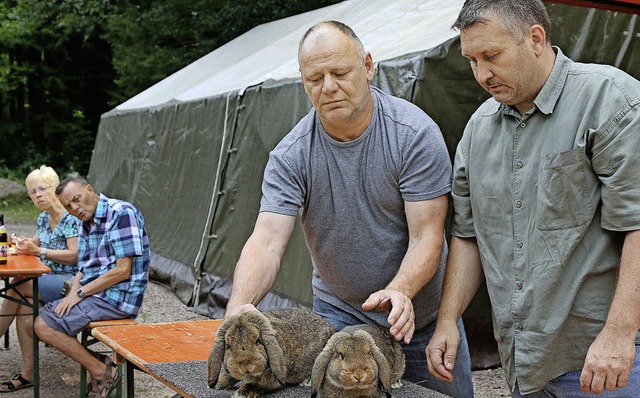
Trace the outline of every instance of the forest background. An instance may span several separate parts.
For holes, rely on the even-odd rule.
[[[185,66],[258,25],[340,2],[336,0],[53,0],[0,0],[0,177],[22,182],[28,173],[42,164],[52,166],[61,175],[72,170],[87,175],[100,118],[102,114]]]

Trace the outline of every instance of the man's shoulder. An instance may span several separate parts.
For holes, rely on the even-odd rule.
[[[129,202],[120,199],[110,198],[105,197],[106,199],[108,211],[112,215],[118,215],[122,213],[132,213],[136,215],[140,215],[139,211],[134,205]]]
[[[272,152],[274,153],[286,154],[297,148],[308,148],[314,132],[316,112],[312,108],[303,118],[299,120],[297,124],[280,140]]]
[[[400,125],[420,129],[424,126],[429,125],[436,126],[435,122],[426,112],[416,105],[407,100],[390,94],[385,92],[379,88],[372,86],[372,94],[375,100],[378,104],[378,112],[384,117]]]
[[[418,113],[426,116],[426,113],[419,107],[408,100],[388,93],[377,87],[371,85],[371,91],[374,99],[377,99],[383,111],[388,111],[392,110],[404,112],[414,113]]]
[[[611,90],[606,90],[608,95],[616,92],[623,96],[629,101],[637,101],[640,97],[640,81],[622,70],[610,65],[589,63],[573,62],[568,72],[568,83],[580,89],[590,91],[603,92],[603,88],[608,88]]]

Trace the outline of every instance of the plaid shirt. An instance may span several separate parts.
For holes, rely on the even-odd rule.
[[[87,284],[115,267],[117,258],[132,257],[132,266],[130,278],[93,295],[106,301],[115,307],[133,317],[137,316],[142,304],[143,298],[148,282],[148,269],[150,261],[150,256],[148,239],[144,226],[144,219],[142,215],[134,206],[127,202],[108,198],[101,194],[94,216],[94,225],[87,221],[82,223],[79,229],[78,242],[78,264],[79,270],[82,274],[81,285]]]

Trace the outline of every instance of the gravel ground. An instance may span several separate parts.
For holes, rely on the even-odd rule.
[[[80,376],[79,365],[53,348],[40,344],[40,366],[41,382],[40,397],[45,398],[73,398],[78,397]],[[142,311],[138,318],[139,323],[152,323],[204,319],[204,317],[194,312],[180,301],[174,293],[166,286],[153,282],[149,286],[143,304]],[[494,369],[473,371],[473,378],[475,390],[475,398],[493,398],[510,397],[502,370]],[[135,396],[143,398],[167,398],[175,396],[173,390],[154,378],[142,372],[135,372]],[[10,346],[8,350],[4,350],[4,338],[0,347],[0,381],[7,380],[21,365],[21,357],[14,325],[10,329]],[[35,226],[22,223],[12,223],[6,219],[8,232],[26,236],[33,236],[35,232]],[[29,388],[6,395],[12,398],[28,398],[33,396],[33,389]],[[0,199],[10,188],[16,188],[0,177]],[[107,348],[96,345],[98,350]]]

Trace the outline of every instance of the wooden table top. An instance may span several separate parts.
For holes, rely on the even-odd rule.
[[[102,342],[114,351],[140,368],[147,364],[156,363],[207,360],[214,341],[216,332],[223,320],[203,320],[145,324],[97,327],[92,330],[92,335]]]
[[[42,274],[51,272],[50,268],[41,262],[38,257],[27,255],[9,255],[8,260],[6,265],[0,265],[0,277],[14,277],[18,276],[23,277],[36,277],[42,275]]]

